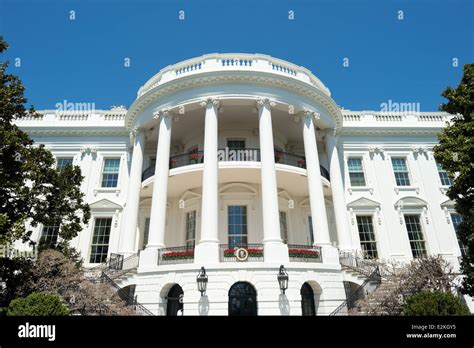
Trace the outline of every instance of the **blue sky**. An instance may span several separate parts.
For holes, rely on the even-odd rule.
[[[421,111],[434,111],[444,99],[440,95],[447,85],[456,86],[462,75],[462,65],[474,61],[474,0],[404,0],[364,1],[294,0],[290,1],[262,0],[221,1],[201,0],[131,0],[127,1],[109,0],[0,0],[0,32],[11,46],[1,59],[10,59],[10,72],[20,76],[27,89],[26,96],[37,109],[52,109],[59,101],[95,103],[96,108],[108,108],[112,105],[131,105],[140,86],[163,67],[202,54],[220,52],[265,53],[307,67],[329,87],[336,102],[348,110],[380,110],[380,104],[388,101],[420,103]],[[179,10],[185,10],[185,21],[178,19]],[[21,59],[21,67],[13,67],[15,57]],[[69,10],[75,11],[76,20],[69,20]],[[124,58],[130,58],[131,67],[124,67]],[[294,11],[294,20],[287,19],[289,10]],[[349,67],[342,66],[344,57],[349,58]],[[453,57],[458,59],[460,67],[453,67]],[[403,11],[403,20],[398,19],[399,11]]]

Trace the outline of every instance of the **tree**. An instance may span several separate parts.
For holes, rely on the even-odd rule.
[[[33,293],[25,298],[19,298],[12,301],[8,307],[7,312],[7,316],[65,316],[69,315],[69,311],[67,307],[63,302],[59,296],[53,294],[43,293]]]
[[[450,86],[441,94],[449,101],[445,104],[441,104],[440,109],[454,115],[452,121],[439,136],[439,143],[434,149],[435,159],[448,173],[452,180],[452,184],[447,193],[448,197],[455,202],[455,210],[462,215],[463,220],[458,227],[458,238],[466,251],[462,257],[461,271],[464,275],[461,292],[465,294],[474,295],[474,123],[473,119],[474,113],[474,64],[465,64],[464,73],[460,83],[454,90]]]
[[[458,297],[449,292],[433,291],[423,291],[418,293],[417,293],[407,299],[406,304],[403,310],[403,315],[410,316],[425,316],[470,315],[469,310],[465,304],[461,303]]]
[[[83,194],[79,188],[83,179],[79,166],[67,166],[61,171],[57,171],[54,167],[55,160],[51,153],[42,145],[36,145],[25,132],[21,130],[14,124],[15,120],[27,116],[38,116],[33,107],[26,109],[25,104],[27,100],[24,96],[24,88],[18,77],[5,73],[9,62],[0,62],[0,218],[0,244],[12,243],[17,240],[34,244],[31,239],[32,229],[41,224],[45,226],[60,226],[59,237],[67,242],[75,237],[82,229],[82,224],[87,223],[90,217],[89,207],[83,200]],[[0,54],[9,47],[0,35]]]

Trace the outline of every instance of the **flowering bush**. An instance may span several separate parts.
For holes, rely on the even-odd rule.
[[[163,253],[162,259],[165,260],[169,260],[188,259],[193,259],[194,257],[194,251],[177,251],[175,252],[168,252],[164,254]]]
[[[313,258],[317,259],[320,256],[318,251],[317,250],[309,249],[289,249],[289,255],[290,257],[301,258]]]

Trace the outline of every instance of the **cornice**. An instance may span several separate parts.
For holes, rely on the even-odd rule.
[[[437,136],[442,130],[442,128],[396,128],[388,126],[384,128],[380,127],[381,128],[342,128],[338,130],[338,135],[343,136],[359,136],[363,135],[374,136]]]
[[[289,77],[271,74],[263,72],[233,71],[219,71],[196,75],[184,76],[165,83],[154,88],[148,91],[135,100],[129,109],[126,116],[125,125],[126,129],[131,129],[134,120],[138,114],[156,100],[184,90],[188,90],[197,87],[210,86],[222,83],[244,83],[257,84],[272,87],[276,87],[288,90],[300,94],[321,104],[326,108],[333,118],[338,128],[342,125],[342,115],[338,106],[331,98],[315,87]]]
[[[130,133],[124,127],[116,128],[105,127],[101,128],[97,127],[93,128],[70,128],[66,127],[56,128],[46,128],[28,127],[22,126],[21,129],[30,135],[45,136],[51,135],[52,136],[64,135],[81,136],[92,136],[96,135],[101,136],[126,136],[128,137]]]

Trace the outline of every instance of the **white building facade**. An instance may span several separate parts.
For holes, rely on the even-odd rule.
[[[435,162],[432,150],[450,115],[439,112],[350,111],[339,108],[323,83],[307,69],[266,55],[234,54],[211,54],[168,66],[140,87],[136,101],[127,109],[70,111],[44,110],[40,119],[23,119],[17,124],[37,142],[45,144],[56,158],[58,167],[68,164],[79,165],[85,178],[82,186],[93,217],[71,244],[82,253],[87,268],[109,261],[119,262],[123,274],[115,280],[121,287],[129,287],[140,303],[156,315],[228,315],[247,314],[270,315],[328,315],[346,299],[347,284],[357,288],[365,279],[344,270],[339,261],[340,252],[362,252],[365,257],[405,261],[428,255],[441,255],[458,269],[461,251],[455,231],[460,218],[445,193],[450,184],[448,175]],[[33,238],[55,240],[58,226],[40,226]],[[276,277],[282,264],[289,276],[288,288],[283,293]],[[205,293],[199,292],[196,277],[202,266],[206,270],[207,286]]]

